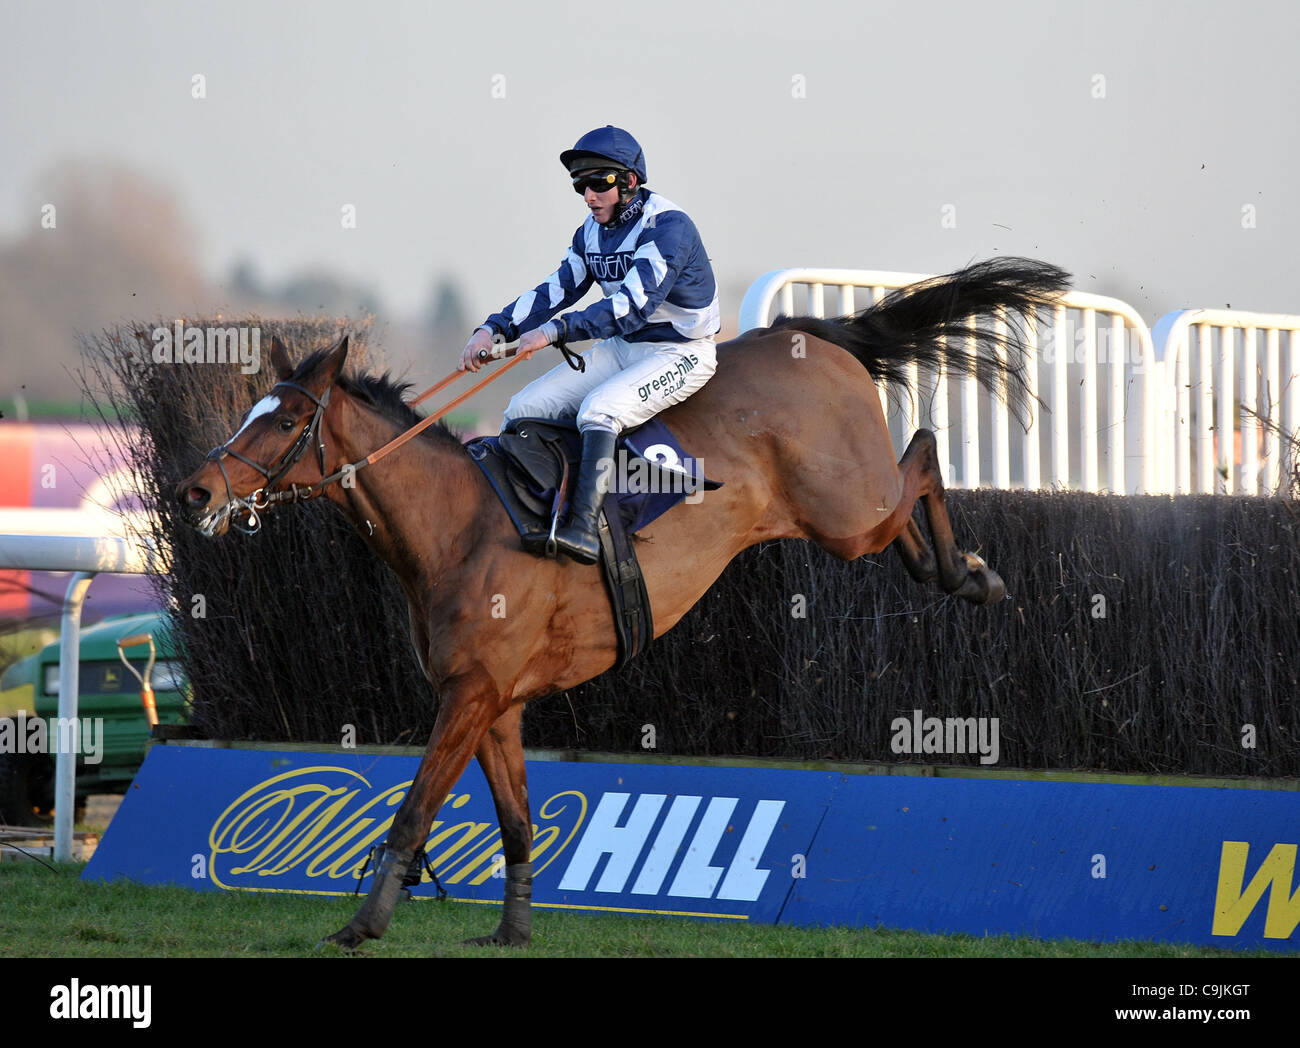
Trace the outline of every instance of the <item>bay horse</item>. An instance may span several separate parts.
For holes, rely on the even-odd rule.
[[[591,680],[616,663],[616,635],[600,567],[527,554],[503,506],[457,436],[440,424],[405,444],[384,462],[337,483],[322,484],[420,420],[386,378],[346,376],[347,338],[329,351],[317,351],[295,366],[282,342],[273,338],[270,357],[278,382],[251,410],[237,433],[176,489],[184,520],[210,536],[223,534],[238,516],[266,509],[269,501],[321,493],[337,506],[396,575],[408,602],[412,643],[440,705],[417,773],[391,825],[368,895],[347,925],[324,940],[349,950],[386,932],[407,871],[437,813],[473,756],[491,787],[501,831],[505,869],[504,907],[499,927],[474,943],[526,946],[531,936],[532,835],[521,731],[523,704]],[[700,391],[661,415],[680,442],[724,486],[653,521],[637,545],[658,636],[673,628],[741,551],[764,540],[802,537],[847,561],[894,546],[912,577],[979,604],[1003,599],[1005,585],[977,556],[957,549],[931,431],[920,429],[896,463],[876,380],[901,381],[910,362],[970,374],[1008,400],[1024,395],[1022,332],[1018,324],[968,326],[967,317],[1028,313],[1049,304],[1068,286],[1068,275],[1047,263],[1002,257],[895,291],[854,318],[784,318],[718,346],[716,373]],[[912,515],[921,500],[933,542],[928,542]],[[946,340],[962,346],[973,337],[976,351],[944,352]],[[505,618],[490,614],[504,596]]]

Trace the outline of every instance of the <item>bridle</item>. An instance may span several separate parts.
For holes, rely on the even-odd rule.
[[[258,510],[264,511],[277,502],[312,498],[319,494],[326,484],[342,477],[346,469],[330,477],[325,477],[325,449],[320,434],[322,417],[329,402],[332,386],[326,388],[322,396],[318,397],[305,387],[290,381],[280,381],[271,390],[287,387],[301,392],[316,405],[314,413],[295,441],[274,465],[267,468],[234,450],[229,446],[234,437],[209,452],[206,458],[215,462],[221,471],[225,484],[232,525],[247,534],[255,534],[262,527]],[[322,480],[315,485],[301,489],[292,484],[289,491],[267,494],[301,459],[314,440]],[[234,496],[223,461],[226,454],[251,467],[266,477],[266,483],[244,497]],[[234,516],[242,511],[247,517],[247,523],[240,523]]]

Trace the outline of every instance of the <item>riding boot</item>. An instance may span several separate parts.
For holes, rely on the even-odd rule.
[[[577,485],[572,501],[567,525],[557,530],[555,536],[557,548],[579,562],[593,564],[599,559],[598,518],[604,499],[610,488],[616,433],[607,429],[592,427],[583,431],[583,452]]]

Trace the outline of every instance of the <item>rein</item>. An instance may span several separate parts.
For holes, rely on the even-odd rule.
[[[406,443],[519,363],[524,358],[517,357],[477,383],[442,407],[364,458],[344,466],[333,474],[325,475],[325,449],[320,434],[320,425],[333,387],[328,387],[319,398],[301,385],[287,380],[278,382],[272,388],[288,387],[303,393],[317,406],[315,412],[294,443],[270,470],[229,448],[229,441],[209,452],[206,459],[216,461],[225,482],[228,503],[231,507],[231,525],[248,534],[255,534],[261,527],[260,511],[265,512],[277,503],[305,501],[319,496],[327,486],[377,462]],[[302,457],[315,439],[321,480],[309,486],[290,485],[289,490],[267,493]],[[227,454],[253,468],[268,479],[265,484],[244,497],[234,496],[222,460]],[[408,403],[413,407],[457,380],[463,372],[457,369]],[[555,342],[569,366],[580,371],[585,370],[585,360],[569,349],[562,338]],[[241,512],[247,516],[247,523],[237,523],[234,515]],[[490,359],[481,353],[480,359]]]

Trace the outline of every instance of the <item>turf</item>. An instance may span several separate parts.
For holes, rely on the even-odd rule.
[[[610,915],[584,915],[534,908],[533,944],[526,950],[462,946],[461,941],[494,930],[500,908],[448,900],[402,903],[383,939],[364,944],[363,954],[378,957],[643,958],[792,958],[965,957],[969,958],[1106,957],[1145,958],[1239,957],[1253,954],[1174,944],[1135,942],[1094,943],[961,934],[945,936],[876,928],[808,928]],[[154,958],[209,957],[312,957],[322,936],[343,926],[358,905],[354,899],[262,893],[205,893],[125,882],[82,883],[80,863],[55,864],[53,869],[31,862],[6,862],[0,865],[0,957]],[[322,955],[343,956],[332,948]]]

